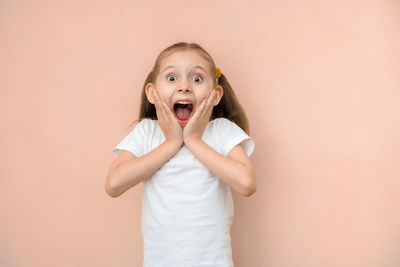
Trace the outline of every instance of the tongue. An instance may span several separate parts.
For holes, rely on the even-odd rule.
[[[189,118],[191,111],[187,108],[178,107],[176,110],[176,114],[178,118],[178,119],[183,120],[187,120]]]

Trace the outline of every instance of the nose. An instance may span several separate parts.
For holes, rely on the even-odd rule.
[[[189,83],[187,81],[183,81],[178,85],[177,89],[178,87],[177,91],[180,92],[189,92],[191,91],[191,87]]]

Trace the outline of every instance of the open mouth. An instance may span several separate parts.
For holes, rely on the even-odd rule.
[[[189,100],[180,100],[176,101],[173,107],[174,113],[176,117],[181,124],[183,123],[187,123],[187,122],[191,116],[193,109],[193,105],[191,101]]]

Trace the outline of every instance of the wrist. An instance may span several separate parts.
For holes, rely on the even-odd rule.
[[[178,151],[179,151],[183,144],[183,142],[178,140],[167,140],[164,142],[167,147],[176,153]]]
[[[185,145],[189,147],[193,144],[197,143],[202,142],[201,138],[200,137],[192,136],[193,137],[188,137],[184,139],[184,141]]]

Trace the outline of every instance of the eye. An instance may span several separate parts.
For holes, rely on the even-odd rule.
[[[170,77],[174,77],[172,78],[176,79],[174,75],[170,74],[167,76],[167,80],[170,81],[175,81],[170,79],[168,78]]]
[[[195,77],[194,75],[194,80],[195,82],[199,81],[199,82],[203,79],[202,78],[200,75],[196,75]],[[199,80],[198,78],[200,78],[200,81]]]

